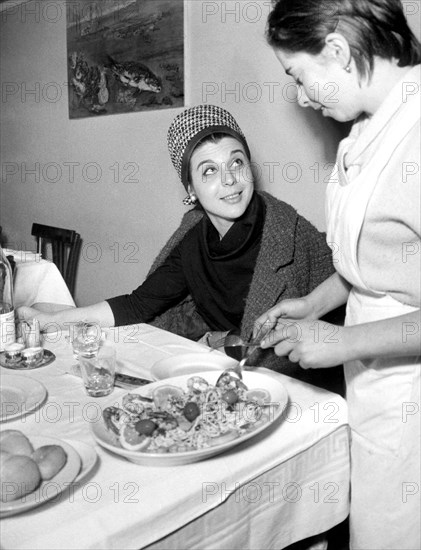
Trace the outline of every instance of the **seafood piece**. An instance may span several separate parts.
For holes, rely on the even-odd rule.
[[[262,406],[255,402],[246,402],[241,412],[242,419],[247,423],[253,424],[262,418],[263,411],[262,410]]]
[[[224,371],[218,379],[215,385],[219,388],[224,392],[231,390],[239,390],[239,389],[247,391],[248,389],[246,385],[241,380],[236,372],[231,373],[228,371]]]
[[[209,387],[209,383],[203,378],[201,377],[195,376],[188,379],[187,384],[188,390],[193,392],[195,393],[199,393],[206,392]]]
[[[178,427],[178,422],[176,418],[170,415],[167,416],[167,417],[160,420],[159,423],[159,428],[164,429],[162,430],[168,431],[174,429]]]
[[[119,435],[122,426],[130,421],[130,416],[124,410],[117,407],[112,406],[104,409],[103,412],[103,418],[106,426],[108,430],[113,431],[117,435]]]
[[[144,412],[146,407],[144,402],[151,402],[151,399],[138,394],[129,393],[123,396],[122,405],[124,410],[130,413],[140,415]]]

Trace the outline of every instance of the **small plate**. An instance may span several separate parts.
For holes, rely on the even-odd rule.
[[[268,375],[249,371],[243,373],[243,380],[249,389],[266,389],[271,394],[271,402],[268,406],[270,418],[268,422],[261,425],[254,430],[246,433],[230,441],[213,446],[184,452],[164,453],[154,453],[128,450],[121,447],[117,436],[107,428],[103,419],[91,425],[93,435],[100,445],[118,455],[127,459],[132,462],[147,466],[171,466],[188,464],[203,460],[224,452],[253,437],[265,430],[280,418],[288,402],[288,393],[281,381]],[[149,397],[157,387],[170,384],[186,390],[189,375],[185,375],[158,382],[139,388],[133,389],[130,393],[138,394]],[[196,373],[207,380],[213,386],[220,376],[219,372]],[[121,405],[124,395],[117,400],[115,398],[103,407]]]
[[[80,481],[88,475],[94,467],[97,462],[98,456],[96,451],[93,446],[80,441],[65,439],[63,441],[69,444],[76,450],[79,455],[81,459],[81,468],[77,476],[74,481],[75,483]]]
[[[17,418],[23,416],[36,409],[39,405],[43,403],[47,396],[47,391],[44,385],[35,379],[17,375],[2,374],[0,378],[0,422]]]
[[[57,504],[61,500],[59,496],[75,479],[79,472],[81,467],[81,459],[75,449],[65,441],[49,437],[35,436],[32,437],[28,436],[35,449],[44,445],[61,445],[67,454],[67,461],[64,467],[52,479],[42,482],[38,489],[14,501],[6,502],[0,502],[0,519],[30,510],[52,499],[57,499]]]
[[[6,360],[4,352],[0,352],[0,366],[13,370],[21,370],[19,371],[31,370],[46,366],[53,362],[57,358],[51,350],[44,349],[44,354],[42,362],[34,366],[27,366],[22,359],[19,363],[8,364]]]
[[[200,372],[215,371],[221,371],[238,365],[238,361],[234,359],[216,351],[211,351],[208,353],[197,353],[172,356],[161,360],[155,363],[151,369],[151,376],[156,380],[161,380],[181,375],[192,375]]]

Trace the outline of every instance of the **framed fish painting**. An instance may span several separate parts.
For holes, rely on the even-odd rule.
[[[67,2],[67,42],[69,98],[69,119],[180,107],[184,106],[184,0],[89,0],[85,2]]]

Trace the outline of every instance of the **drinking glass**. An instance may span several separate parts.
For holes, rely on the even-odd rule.
[[[72,331],[71,338],[74,357],[78,360],[81,356],[88,357],[92,357],[96,355],[100,347],[101,335],[101,329],[99,325],[95,323],[79,322],[72,327]]]
[[[116,353],[114,348],[110,346],[102,346],[97,352],[97,354],[89,357],[85,355],[79,355],[80,368],[83,381],[87,394],[92,397],[100,397],[108,395],[113,391],[114,385],[116,361]]]

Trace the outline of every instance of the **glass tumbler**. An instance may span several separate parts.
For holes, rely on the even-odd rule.
[[[97,323],[79,322],[72,327],[71,340],[75,359],[79,359],[81,356],[88,357],[92,357],[97,354],[100,346],[101,338],[101,328]]]
[[[116,353],[114,348],[110,346],[103,346],[98,351],[96,355],[88,357],[84,355],[79,356],[80,369],[85,389],[88,395],[92,397],[102,397],[108,395],[113,391],[114,385],[116,362]]]

